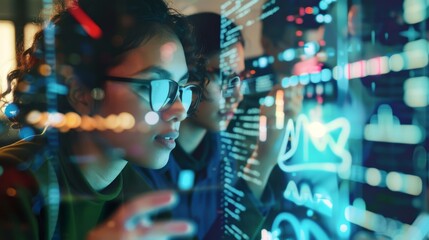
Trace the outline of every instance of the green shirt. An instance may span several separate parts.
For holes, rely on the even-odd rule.
[[[62,239],[84,239],[89,231],[99,224],[103,222],[116,210],[119,205],[140,194],[151,191],[145,180],[128,165],[123,170],[111,184],[101,191],[94,191],[75,164],[71,162],[66,150],[62,150],[58,155],[49,160],[42,154],[44,146],[43,140],[38,139],[32,142],[20,141],[0,149],[0,167],[3,172],[0,176],[0,231],[6,239],[50,239],[53,235]],[[56,169],[53,161],[57,161]]]

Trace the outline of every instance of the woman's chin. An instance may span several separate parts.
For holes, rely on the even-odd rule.
[[[167,160],[162,162],[163,161],[160,161],[151,166],[151,169],[160,169],[164,167],[168,162],[168,158]]]
[[[164,167],[168,162],[169,158],[169,154],[166,156],[159,156],[148,159],[148,156],[136,156],[130,157],[128,158],[129,162],[130,162],[140,167],[146,168],[149,169],[159,169]]]
[[[154,157],[150,162],[149,166],[146,168],[155,169],[160,169],[164,167],[168,162],[170,153],[168,154],[161,154],[161,156]]]

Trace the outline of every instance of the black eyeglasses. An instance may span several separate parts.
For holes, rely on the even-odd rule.
[[[131,88],[139,97],[144,99],[149,102],[152,110],[156,112],[162,111],[171,107],[179,96],[181,101],[187,112],[187,114],[192,114],[197,108],[201,98],[202,91],[199,85],[193,84],[189,84],[181,87],[177,82],[170,79],[161,79],[151,80],[130,78],[107,76],[108,80],[120,82],[131,83]],[[146,99],[148,95],[150,99]]]
[[[224,87],[222,87],[222,91],[223,97],[227,98],[233,96],[235,89],[240,86],[241,82],[241,80],[239,76],[231,76],[227,78]]]
[[[236,87],[240,86],[241,82],[241,78],[238,74],[234,73],[228,74],[223,72],[222,73],[220,69],[216,68],[212,70],[207,70],[208,73],[216,75],[222,82],[217,84],[221,85],[222,96],[226,98],[232,96],[234,91]]]

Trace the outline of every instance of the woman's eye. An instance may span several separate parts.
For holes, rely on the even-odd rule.
[[[149,93],[149,87],[147,86],[142,86],[144,85],[140,86],[137,88],[140,93]]]

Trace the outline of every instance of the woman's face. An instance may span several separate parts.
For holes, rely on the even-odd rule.
[[[210,131],[218,131],[226,128],[234,115],[239,103],[243,99],[240,90],[240,85],[230,85],[229,88],[225,84],[221,87],[221,78],[218,73],[219,65],[219,54],[216,54],[208,59],[208,70],[214,70],[213,74],[210,74],[210,81],[206,89],[206,97],[200,104],[194,116],[188,120]],[[231,64],[232,68],[231,76],[238,75],[245,69],[244,60],[244,49],[242,43],[237,43],[235,46],[237,53],[235,60],[235,64]]]
[[[114,81],[107,78],[105,89],[105,96],[102,101],[98,114],[104,117],[125,112],[129,113],[135,118],[135,126],[130,130],[125,130],[121,132],[103,131],[99,134],[102,140],[107,142],[109,146],[124,151],[125,158],[144,167],[156,169],[163,167],[167,162],[171,151],[175,146],[175,138],[177,140],[180,123],[186,116],[186,111],[179,97],[169,108],[154,113],[150,107],[148,91],[137,94],[138,84]],[[182,45],[175,35],[164,30],[148,40],[143,42],[136,48],[125,53],[120,63],[108,70],[108,76],[131,78],[138,81],[158,80],[167,78],[177,82],[182,86],[186,84],[188,79],[188,71]],[[168,88],[166,87],[154,94],[163,95],[167,93]]]

